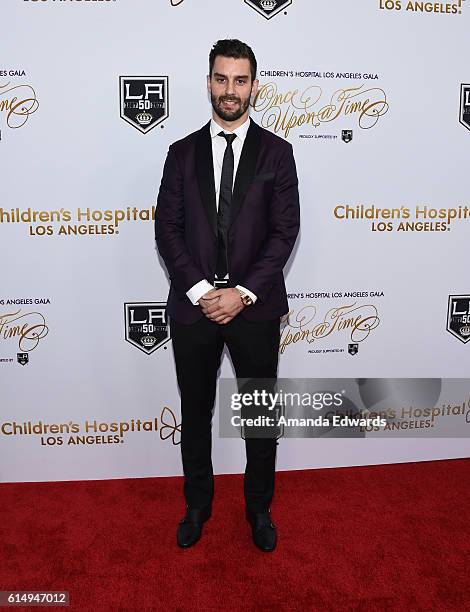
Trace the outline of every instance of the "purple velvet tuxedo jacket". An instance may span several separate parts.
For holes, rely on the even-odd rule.
[[[298,183],[292,147],[288,142],[264,129],[251,120],[243,147],[235,180],[230,213],[230,224],[228,232],[228,266],[230,286],[243,285],[258,297],[256,303],[242,310],[241,316],[253,321],[276,319],[289,311],[283,273],[283,269],[292,251],[299,229],[299,206]],[[179,323],[189,324],[204,316],[199,306],[192,305],[185,292],[204,278],[212,284],[215,274],[217,255],[217,214],[210,128],[210,122],[201,129],[170,145],[164,168],[156,208],[155,233],[158,250],[167,268],[171,283],[166,312]]]

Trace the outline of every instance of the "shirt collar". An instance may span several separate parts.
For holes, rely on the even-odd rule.
[[[222,131],[235,134],[241,140],[243,145],[250,123],[250,118],[248,117],[246,121],[240,126],[234,130],[230,132],[229,130],[225,130],[211,117],[210,127],[211,137],[214,138]]]

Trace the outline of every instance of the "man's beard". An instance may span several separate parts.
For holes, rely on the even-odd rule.
[[[211,100],[214,111],[218,117],[225,121],[230,122],[238,120],[246,111],[249,107],[250,99],[249,97],[243,100],[234,96],[220,96],[218,98],[211,94]],[[238,108],[231,110],[225,110],[222,106],[223,101],[231,101],[238,102]]]

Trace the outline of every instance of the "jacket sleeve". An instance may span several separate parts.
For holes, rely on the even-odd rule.
[[[185,241],[185,219],[183,181],[183,174],[176,155],[173,144],[169,149],[165,163],[157,201],[155,220],[155,236],[158,250],[167,268],[172,283],[177,293],[182,296],[197,283],[204,279],[204,275],[196,265],[188,251]]]
[[[268,237],[261,251],[260,256],[244,278],[239,280],[241,284],[257,295],[261,302],[265,302],[268,298],[271,288],[279,281],[279,277],[292,252],[300,228],[300,215],[297,172],[292,147],[288,142],[288,146],[281,157],[278,165],[270,208],[268,223]]]

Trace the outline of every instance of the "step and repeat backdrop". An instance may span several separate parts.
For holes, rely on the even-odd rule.
[[[301,196],[301,233],[285,272],[291,311],[282,323],[279,376],[288,378],[466,378],[470,371],[469,177],[470,127],[470,68],[468,62],[469,2],[377,0],[2,0],[0,56],[0,480],[8,482],[180,475],[180,411],[171,340],[164,312],[169,282],[155,247],[153,221],[162,170],[169,144],[204,125],[212,110],[206,89],[209,49],[218,38],[240,38],[251,45],[258,59],[259,94],[252,101],[251,118],[294,146]],[[279,441],[278,470],[411,461],[469,456],[470,397],[464,393],[455,398],[432,396],[441,411],[430,414],[428,405],[406,403],[396,407],[404,425],[392,429],[387,437],[287,439]],[[214,418],[214,469],[219,473],[244,471],[244,442],[218,436],[218,417]],[[227,354],[222,365],[222,377],[234,376]]]

